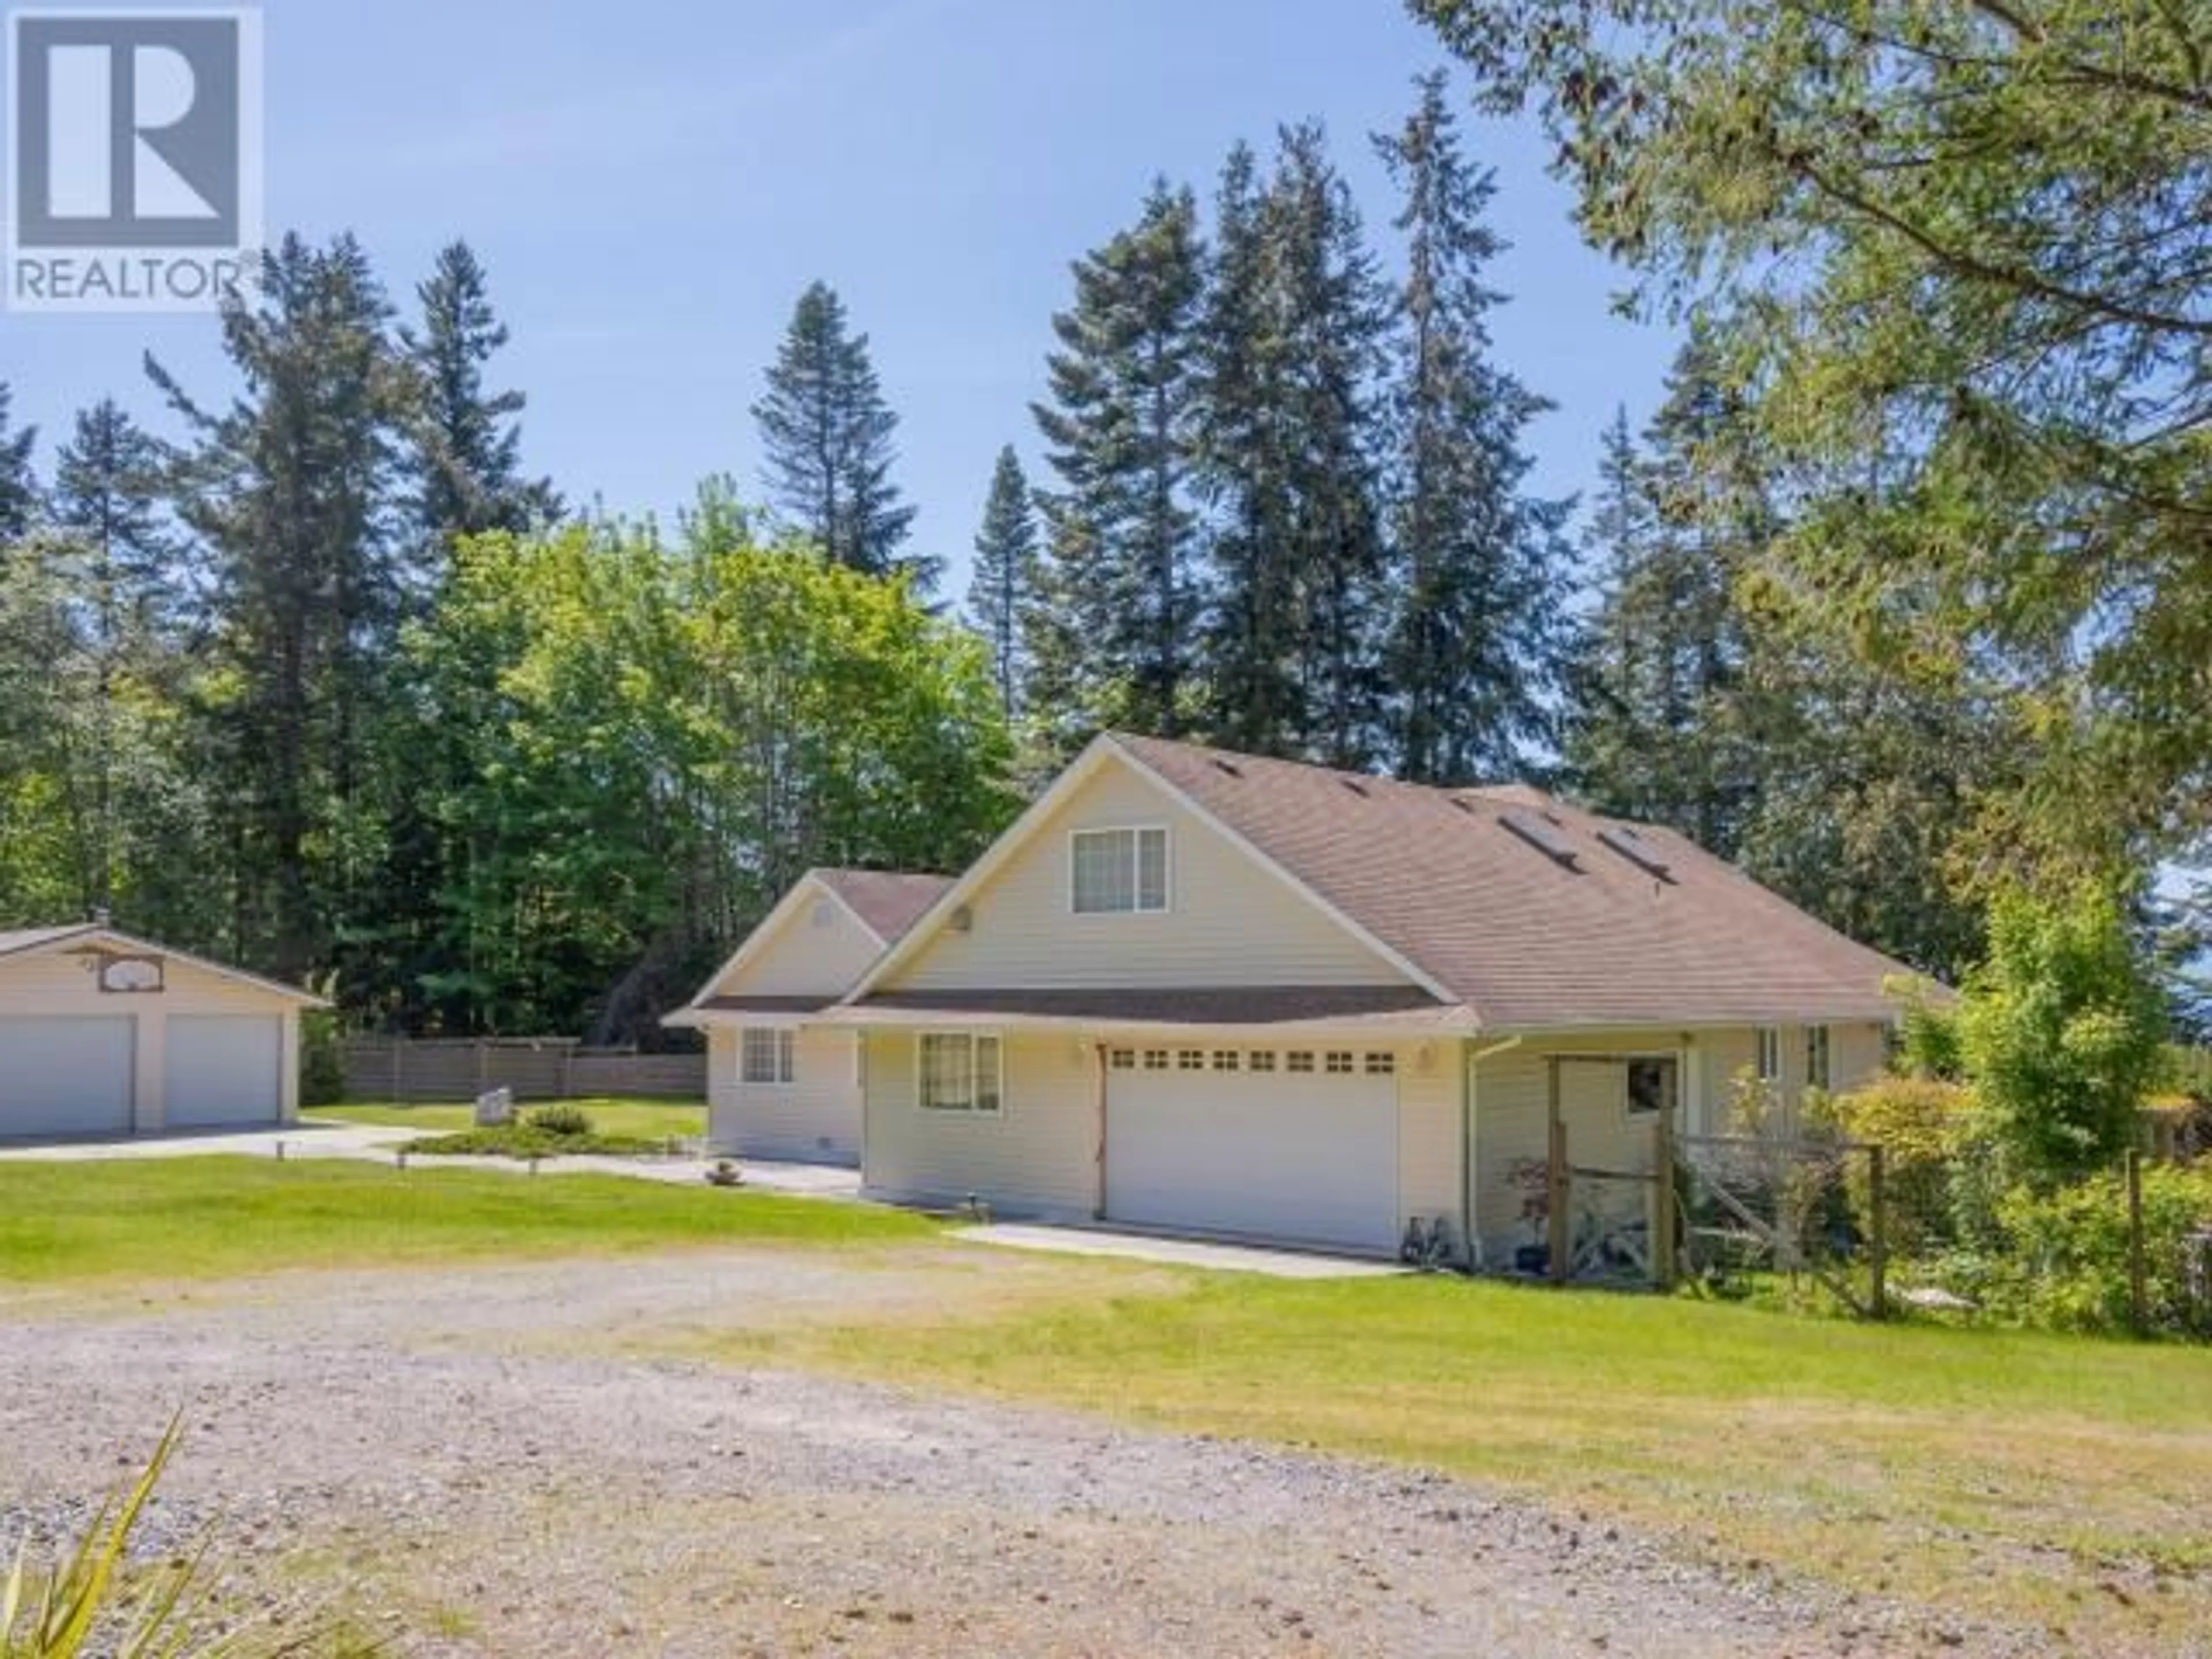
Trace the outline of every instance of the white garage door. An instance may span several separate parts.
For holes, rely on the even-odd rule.
[[[1386,1052],[1316,1049],[1116,1048],[1109,1050],[1106,1197],[1109,1217],[1133,1223],[1381,1250],[1398,1243],[1395,1058]]]
[[[0,1017],[0,1138],[94,1136],[128,1133],[132,1126],[134,1020],[125,1017]]]
[[[282,1017],[179,1016],[168,1019],[166,1043],[165,1123],[173,1129],[274,1123],[281,1117]]]

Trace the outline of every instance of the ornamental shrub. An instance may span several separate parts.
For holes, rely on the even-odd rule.
[[[2022,1177],[2051,1188],[2109,1167],[2136,1137],[2138,1109],[2157,1078],[2163,1059],[2164,1008],[2161,996],[2138,957],[2119,905],[2110,895],[2087,888],[2062,899],[2044,900],[2017,891],[2001,896],[1990,908],[1989,957],[1969,977],[1958,1020],[1960,1053],[1975,1094]]]
[[[526,1114],[523,1120],[525,1127],[545,1135],[559,1139],[580,1139],[593,1137],[597,1127],[587,1112],[581,1107],[569,1103],[556,1103],[536,1108]]]
[[[1957,1159],[1970,1138],[1973,1113],[1971,1096],[1956,1084],[1916,1077],[1885,1076],[1834,1099],[1832,1109],[1838,1128],[1850,1139],[1883,1148],[1891,1249],[1904,1255],[1916,1255],[1948,1243],[1954,1239],[1953,1182]],[[1872,1218],[1867,1162],[1856,1157],[1849,1162],[1852,1212],[1861,1236],[1871,1236]]]
[[[2127,1199],[2124,1177],[2109,1172],[2051,1191],[2018,1186],[1996,1204],[2000,1249],[1949,1259],[1944,1275],[1948,1285],[1979,1303],[1987,1314],[2003,1322],[2065,1331],[2115,1333],[2129,1330],[2131,1320]],[[2148,1328],[2155,1334],[2212,1336],[2212,1288],[2197,1281],[2196,1236],[2212,1226],[2212,1170],[2155,1165],[2142,1171]]]

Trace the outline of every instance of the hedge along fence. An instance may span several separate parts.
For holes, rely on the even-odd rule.
[[[544,1100],[620,1097],[703,1100],[707,1088],[707,1060],[702,1054],[641,1054],[628,1049],[588,1049],[573,1039],[425,1039],[355,1037],[339,1042],[346,1097],[359,1101],[423,1102],[466,1100],[493,1089],[508,1088],[519,1100]]]

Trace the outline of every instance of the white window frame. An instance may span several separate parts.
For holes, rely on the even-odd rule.
[[[1832,1028],[1826,1024],[1805,1027],[1805,1086],[1826,1091],[1831,1088],[1832,1075]]]
[[[1778,1083],[1783,1078],[1783,1053],[1782,1031],[1780,1026],[1762,1026],[1756,1030],[1754,1074],[1759,1082]]]
[[[1071,830],[1068,836],[1068,915],[1084,916],[1159,915],[1171,913],[1174,883],[1173,836],[1164,823],[1091,826]],[[1077,879],[1078,850],[1085,838],[1122,835],[1130,837],[1130,890],[1133,903],[1128,909],[1080,908]],[[1158,905],[1146,905],[1142,881],[1144,836],[1157,834],[1161,839],[1161,889]]]
[[[987,1031],[916,1032],[915,1051],[915,1104],[917,1110],[927,1114],[996,1119],[1005,1115],[1005,1042],[1000,1032]],[[933,1103],[927,1098],[927,1054],[931,1042],[964,1042],[969,1047],[969,1094],[966,1103]],[[982,1104],[987,1091],[981,1086],[983,1073],[976,1051],[984,1042],[992,1044],[988,1097],[991,1104]]]
[[[753,1088],[788,1087],[795,1083],[795,1032],[788,1026],[747,1025],[739,1029],[738,1048],[738,1080],[740,1087]],[[757,1038],[768,1045],[767,1076],[754,1076],[752,1047]]]

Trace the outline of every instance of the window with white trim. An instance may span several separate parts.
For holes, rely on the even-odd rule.
[[[1286,1054],[1286,1071],[1294,1073],[1311,1073],[1316,1070],[1315,1055],[1312,1051],[1303,1051],[1292,1050]]]
[[[1183,1049],[1177,1052],[1177,1069],[1185,1072],[1204,1071],[1206,1064],[1205,1051],[1194,1049]]]
[[[927,1110],[995,1115],[1000,1111],[1002,1097],[1001,1045],[997,1036],[959,1032],[921,1034],[918,1048],[918,1091],[920,1106]]]
[[[1170,1069],[1170,1051],[1163,1048],[1150,1048],[1144,1052],[1144,1069],[1147,1071],[1163,1072]]]
[[[1212,1069],[1218,1072],[1236,1072],[1240,1070],[1241,1055],[1239,1051],[1232,1049],[1216,1050],[1212,1056]]]
[[[1352,1075],[1355,1069],[1354,1055],[1349,1051],[1328,1051],[1326,1059],[1326,1072],[1332,1075]]]
[[[1128,828],[1075,831],[1071,837],[1071,891],[1073,912],[1079,915],[1155,914],[1168,911],[1168,831],[1164,828]]]
[[[1760,1027],[1757,1033],[1757,1052],[1756,1075],[1759,1080],[1768,1082],[1779,1081],[1782,1073],[1781,1055],[1781,1034],[1779,1027]]]
[[[741,1029],[739,1079],[747,1085],[787,1085],[795,1081],[794,1032],[788,1028],[747,1027]]]
[[[1127,1048],[1116,1048],[1110,1051],[1110,1069],[1124,1071],[1134,1069],[1136,1065],[1136,1054],[1134,1050]]]
[[[1832,1066],[1831,1028],[1826,1024],[1808,1027],[1806,1030],[1806,1082],[1808,1086],[1825,1091],[1831,1087]]]
[[[1389,1051],[1368,1051],[1364,1056],[1364,1072],[1369,1076],[1382,1076],[1394,1075],[1395,1072],[1395,1054]]]
[[[1277,1068],[1275,1051],[1265,1049],[1255,1049],[1249,1053],[1247,1059],[1248,1068],[1250,1072],[1273,1073]]]

